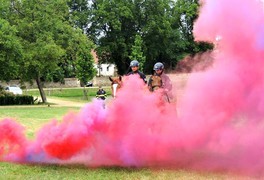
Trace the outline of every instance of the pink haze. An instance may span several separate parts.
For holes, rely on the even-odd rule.
[[[139,78],[135,76],[125,77],[124,85],[118,93],[118,97],[112,101],[104,109],[102,102],[96,100],[84,106],[78,114],[70,113],[64,117],[62,123],[54,120],[40,129],[35,140],[31,141],[26,139],[22,126],[9,119],[0,120],[0,160],[21,163],[54,163],[63,164],[80,163],[89,166],[109,166],[164,167],[187,168],[203,170],[220,170],[255,173],[263,173],[264,165],[262,158],[264,154],[264,125],[263,121],[264,113],[264,60],[264,13],[261,2],[256,0],[224,0],[218,1],[208,0],[203,2],[199,18],[195,24],[194,34],[197,41],[207,41],[214,42],[217,46],[214,56],[214,62],[213,67],[204,72],[191,73],[181,101],[178,105],[178,114],[177,116],[175,104],[162,103],[158,94],[150,93]],[[216,37],[222,38],[216,42]]]

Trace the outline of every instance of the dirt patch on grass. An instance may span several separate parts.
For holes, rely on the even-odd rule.
[[[56,98],[52,98],[48,97],[47,100],[49,104],[50,102],[50,106],[54,106],[67,107],[82,107],[86,104],[89,102],[85,103],[87,102],[77,102],[66,100],[64,100]]]

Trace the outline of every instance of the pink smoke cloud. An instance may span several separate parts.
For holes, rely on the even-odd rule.
[[[221,37],[214,55],[214,63],[212,67],[204,72],[190,74],[183,98],[178,106],[178,116],[175,104],[162,102],[158,93],[150,93],[139,78],[135,76],[130,76],[124,79],[124,85],[118,93],[118,97],[104,108],[102,101],[95,101],[84,106],[79,113],[69,113],[64,117],[62,122],[52,121],[40,129],[34,142],[27,140],[23,134],[23,127],[10,120],[4,120],[0,122],[0,156],[3,161],[34,163],[81,163],[90,166],[108,166],[112,165],[146,167],[180,167],[204,170],[220,170],[253,173],[263,173],[264,162],[261,158],[264,154],[263,132],[264,98],[263,54],[264,46],[264,40],[260,39],[264,33],[264,19],[261,1],[243,0],[227,0],[217,1],[209,0],[203,2],[199,18],[195,24],[194,33],[196,40],[204,40],[214,42],[217,36]],[[5,149],[6,145],[11,148]]]

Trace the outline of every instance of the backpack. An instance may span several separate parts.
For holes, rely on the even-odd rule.
[[[152,75],[150,78],[150,82],[149,87],[150,85],[150,91],[154,91],[162,87],[162,80],[160,76],[156,75]]]

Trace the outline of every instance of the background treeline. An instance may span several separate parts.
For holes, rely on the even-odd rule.
[[[166,67],[172,69],[176,66],[178,61],[188,54],[192,54],[212,48],[212,45],[205,42],[195,43],[192,32],[194,22],[198,15],[198,11],[199,7],[198,0],[79,0],[0,0],[0,80],[8,81],[12,79],[19,79],[22,83],[26,81],[36,81],[41,95],[42,101],[46,103],[46,96],[43,90],[43,81],[59,81],[63,83],[64,77],[76,77],[84,83],[95,77],[94,61],[90,50],[95,49],[98,55],[99,63],[115,63],[118,69],[118,73],[122,75],[126,73],[129,67],[129,62],[133,59],[139,60],[143,69],[146,74],[151,74],[153,63],[160,61],[164,63]]]
[[[163,62],[167,68],[174,69],[178,61],[187,55],[192,55],[198,52],[205,51],[212,48],[212,44],[204,42],[195,43],[192,31],[194,22],[198,16],[199,5],[198,0],[110,0],[97,0],[89,1],[87,9],[85,1],[71,1],[71,8],[78,17],[76,23],[80,28],[84,29],[87,35],[97,46],[97,51],[101,62],[112,62],[117,65],[119,74],[124,74],[128,70],[131,59],[138,59],[144,67],[144,73],[151,74],[153,65],[158,61]]]
[[[84,34],[82,30],[75,25],[74,21],[74,17],[68,5],[69,1],[65,0],[0,0],[0,11],[0,80],[10,81],[8,80],[19,78],[22,82],[35,80],[38,86],[41,96],[43,102],[46,102],[46,96],[43,90],[43,82],[56,80],[61,82],[65,76],[69,76],[72,73],[83,82],[93,78],[95,74],[94,66],[94,62],[91,54],[91,50],[94,46],[93,42]]]

